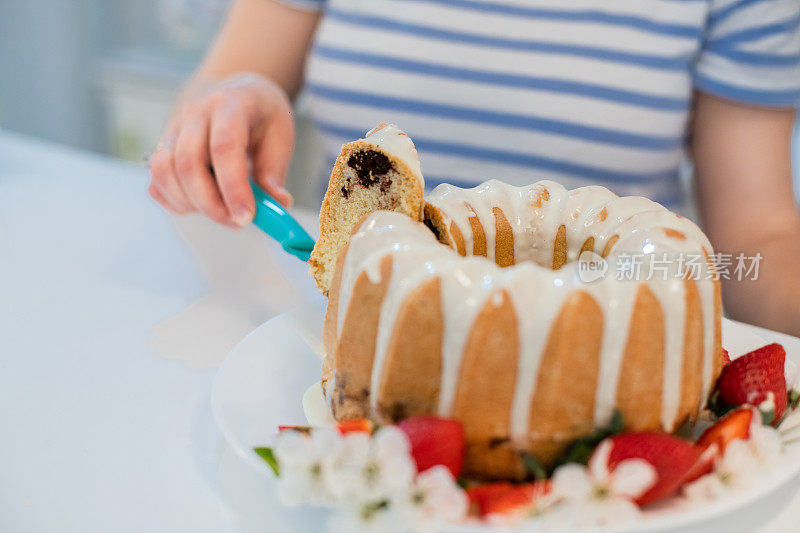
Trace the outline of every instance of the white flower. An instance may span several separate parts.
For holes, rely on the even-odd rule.
[[[340,507],[329,519],[327,523],[327,530],[331,533],[409,533],[410,531],[404,518],[387,505],[360,508],[350,507]]]
[[[553,491],[561,498],[570,500],[581,499],[602,499],[608,497],[619,497],[629,499],[634,499],[642,495],[655,484],[657,477],[654,467],[648,462],[642,459],[628,459],[620,462],[612,473],[608,468],[608,462],[614,442],[605,439],[598,447],[590,460],[587,468],[574,463],[565,465],[556,470],[553,477]]]
[[[543,517],[545,521],[543,526],[549,526],[548,531],[560,531],[611,525],[620,525],[632,523],[639,519],[641,513],[637,505],[628,499],[620,498],[608,498],[585,500],[581,502],[575,501],[565,501],[553,508],[551,512]]]
[[[389,499],[383,497],[346,502],[342,501],[338,511],[328,522],[328,530],[333,533],[367,532],[386,533],[417,533],[437,531],[444,524],[458,522],[466,516],[468,509],[468,499],[464,491],[459,488],[449,470],[443,466],[435,466],[419,475],[414,483],[407,485],[405,491],[395,493]]]
[[[758,411],[754,410],[748,438],[734,440],[727,444],[725,451],[715,462],[713,472],[684,487],[684,494],[691,499],[703,499],[714,498],[731,491],[745,489],[752,485],[759,475],[776,464],[783,452],[783,445],[780,434],[772,427],[761,424]]]
[[[715,498],[731,491],[745,488],[751,484],[758,471],[759,461],[749,443],[745,440],[737,439],[728,443],[724,454],[716,460],[713,472],[700,478],[684,487],[683,492],[690,499],[706,499]]]
[[[608,467],[608,461],[613,445],[612,441],[604,440],[598,447],[591,459],[587,468],[577,464],[567,464],[557,469],[552,477],[553,495],[563,503],[558,509],[558,515],[572,523],[582,526],[626,522],[635,519],[639,513],[638,507],[632,501],[646,492],[657,481],[657,473],[650,463],[642,459],[628,459],[620,462],[612,472]]]
[[[468,498],[465,492],[458,486],[449,469],[441,465],[437,465],[419,474],[410,491],[402,498],[398,498],[392,501],[392,505],[407,516],[409,521],[413,524],[415,531],[430,530],[435,530],[443,524],[458,522],[466,516],[469,506]]]
[[[771,426],[762,425],[754,414],[753,420],[750,427],[749,437],[746,441],[752,450],[753,454],[761,465],[767,467],[774,465],[783,452],[783,445],[780,433]]]
[[[510,511],[505,511],[501,513],[494,513],[490,514],[485,518],[488,524],[499,529],[514,529],[527,525],[534,526],[535,530],[539,532],[538,528],[547,524],[540,518],[547,518],[547,513],[559,502],[558,498],[550,488],[542,482],[537,482],[533,487],[530,501],[526,504],[520,506]],[[537,520],[529,520],[535,518]]]
[[[284,504],[292,506],[304,503],[315,505],[327,505],[332,503],[333,497],[328,488],[331,483],[329,478],[342,450],[342,439],[337,431],[325,428],[316,428],[308,435],[292,430],[282,432],[279,436],[275,448],[275,455],[280,467],[280,475],[278,485],[278,496]]]
[[[800,427],[800,409],[794,409],[785,416],[781,423],[779,427],[782,433],[787,434],[796,432]]]
[[[393,426],[387,426],[380,429],[372,436],[362,432],[347,433],[343,438],[343,447],[332,469],[329,490],[340,500],[350,505],[359,507],[392,498],[401,494],[407,494],[416,473],[416,467],[410,452],[410,445],[405,433]]]

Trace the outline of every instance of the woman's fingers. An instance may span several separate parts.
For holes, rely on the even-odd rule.
[[[187,212],[173,202],[174,201],[165,194],[155,181],[151,181],[148,191],[149,195],[157,202],[163,206],[168,212],[178,215],[184,214]]]
[[[170,134],[159,143],[151,158],[150,167],[152,177],[149,191],[152,197],[170,211],[176,214],[184,214],[195,210],[179,183],[175,175],[172,151],[172,143],[169,139],[174,139],[174,135]]]
[[[294,129],[289,100],[277,85],[256,75],[240,75],[213,83],[184,104],[178,117],[169,127],[168,132],[174,132],[168,139],[174,138],[174,146],[160,145],[153,156],[151,195],[175,214],[199,210],[217,222],[232,227],[241,227],[251,222],[255,211],[254,199],[248,180],[251,162],[255,180],[281,203],[288,206],[292,203],[292,197],[284,187],[285,177],[294,142]]]
[[[210,218],[222,224],[234,227],[230,214],[222,199],[210,169],[209,144],[209,118],[206,110],[196,109],[185,113],[181,123],[181,127],[175,145],[175,169],[177,177],[191,202],[201,211]]]
[[[253,157],[255,181],[284,206],[290,206],[293,201],[291,194],[284,187],[285,179],[294,145],[294,126],[290,108],[286,102],[278,101],[265,125],[261,139],[257,140]]]
[[[247,153],[249,130],[247,119],[240,106],[234,100],[223,100],[217,104],[212,112],[210,125],[209,148],[217,185],[233,222],[238,226],[245,226],[252,221],[254,213],[254,200],[248,179],[249,171]]]

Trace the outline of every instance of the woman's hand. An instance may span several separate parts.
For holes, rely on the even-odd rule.
[[[182,97],[151,160],[152,179],[149,189],[151,196],[171,212],[181,214],[199,211],[217,222],[232,227],[241,227],[252,222],[255,205],[248,179],[251,171],[254,181],[287,207],[293,200],[284,187],[286,173],[294,142],[294,125],[289,101],[283,89],[263,76],[255,74],[238,74],[218,81],[192,84]]]

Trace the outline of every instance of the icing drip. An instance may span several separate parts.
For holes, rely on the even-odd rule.
[[[686,289],[684,280],[675,278],[678,253],[714,253],[706,237],[692,222],[643,197],[618,197],[603,187],[584,187],[570,191],[555,182],[543,181],[524,187],[514,187],[493,180],[468,190],[446,185],[437,186],[426,201],[441,210],[448,228],[452,222],[463,235],[467,256],[474,253],[474,238],[469,219],[476,216],[485,234],[488,260],[494,258],[497,235],[494,207],[500,208],[514,232],[515,265],[503,269],[481,257],[461,257],[453,250],[440,244],[427,228],[398,213],[374,212],[351,239],[343,267],[339,301],[340,333],[354,282],[363,271],[373,283],[380,281],[379,262],[389,254],[392,258],[391,278],[381,308],[371,386],[371,407],[378,408],[386,361],[397,316],[409,293],[430,279],[440,278],[443,317],[442,373],[437,414],[449,416],[457,392],[461,361],[475,318],[488,301],[497,305],[504,290],[510,297],[519,321],[518,367],[509,421],[512,440],[520,444],[530,437],[529,419],[540,365],[550,330],[567,297],[578,290],[588,293],[600,307],[604,319],[599,358],[599,370],[594,407],[594,424],[606,425],[616,405],[616,393],[636,295],[643,283],[650,288],[659,302],[664,316],[665,344],[661,420],[664,429],[673,430],[679,410],[686,311]],[[703,320],[703,402],[712,382],[714,349],[714,284],[704,276],[709,266],[703,261],[697,285]],[[617,262],[625,255],[656,256],[666,253],[670,259],[662,281],[660,271],[648,280],[645,271],[639,281],[620,280],[616,275]],[[600,254],[617,237],[608,257],[609,271],[606,276],[589,284],[579,280],[577,258],[588,238],[593,238],[593,251]],[[567,264],[557,271],[550,270],[559,226],[566,226]]]
[[[616,404],[616,395],[623,357],[628,337],[619,333],[628,331],[634,303],[639,284],[629,282],[619,281],[614,278],[609,278],[615,281],[591,285],[593,295],[602,308],[603,314],[603,336],[599,355],[600,367],[595,395],[594,414],[594,422],[596,426],[606,426],[612,417]]]
[[[444,271],[442,263],[447,264],[451,259],[446,256],[428,261],[426,257],[437,255],[441,246],[430,231],[418,224],[414,224],[407,234],[401,236],[393,243],[392,272],[388,288],[381,307],[371,382],[371,400],[373,408],[377,408],[382,382],[384,364],[398,312],[408,293],[428,280]],[[387,250],[383,247],[373,248],[373,254],[378,258],[386,254]],[[393,217],[387,214],[386,219],[398,218],[399,222],[404,223],[408,220],[404,215],[395,213]]]
[[[716,355],[714,348],[714,286],[710,283],[698,283],[697,285],[700,297],[702,310],[703,332],[703,355],[702,378],[703,388],[698,409],[702,410],[705,403],[705,399],[710,394],[714,384],[713,377],[714,359]]]
[[[514,268],[508,291],[514,304],[517,316],[520,345],[515,386],[510,416],[510,435],[513,442],[520,446],[525,446],[529,433],[530,412],[540,365],[548,339],[551,326],[558,315],[568,292],[564,286],[568,281],[561,271],[555,273],[532,263],[524,263]],[[533,309],[538,314],[534,320],[523,321],[518,317],[527,317]]]
[[[380,263],[382,258],[392,250],[386,250],[383,245],[389,242],[394,246],[393,235],[395,228],[390,221],[381,224],[375,217],[370,217],[350,239],[348,252],[345,257],[342,269],[342,277],[340,285],[337,326],[338,336],[341,334],[353,287],[361,271],[366,273],[370,282],[375,284],[381,282]],[[417,238],[423,235],[427,237],[429,233],[422,228],[414,228]],[[377,249],[383,249],[383,255],[374,254],[370,252]],[[402,226],[407,226],[406,221],[398,219]],[[402,218],[408,218],[403,215],[398,216]]]
[[[424,190],[424,181],[418,156],[416,149],[411,139],[394,124],[382,123],[366,134],[365,140],[382,148],[404,162],[407,167],[412,171]]]
[[[681,376],[683,356],[686,305],[685,300],[685,282],[680,279],[671,279],[667,281],[658,280],[648,285],[658,300],[663,311],[665,338],[661,421],[663,429],[669,432],[673,431],[680,401],[681,385]]]

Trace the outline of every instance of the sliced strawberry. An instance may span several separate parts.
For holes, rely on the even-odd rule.
[[[465,490],[470,502],[470,508],[480,515],[485,515],[485,507],[488,502],[497,498],[501,495],[514,489],[515,485],[508,482],[494,482],[470,487]]]
[[[716,400],[721,408],[748,405],[760,408],[767,421],[779,421],[787,408],[787,394],[784,370],[785,352],[781,345],[773,343],[737,358],[723,368],[716,385]]]
[[[686,475],[684,483],[689,483],[707,474],[711,473],[718,453],[715,447],[713,446],[701,451],[698,459],[695,464]]]
[[[280,433],[288,430],[292,430],[297,431],[303,433],[308,433],[312,430],[311,426],[303,425],[281,425],[277,427]]]
[[[702,452],[709,448],[712,444],[716,444],[718,453],[723,453],[731,441],[737,439],[746,439],[749,435],[750,425],[752,421],[753,411],[748,408],[740,408],[729,413],[712,426],[707,429],[700,437],[694,445]]]
[[[687,476],[686,482],[691,482],[702,476],[711,472],[716,458],[724,452],[730,442],[736,439],[746,439],[749,435],[749,430],[753,415],[753,410],[749,408],[740,408],[729,413],[708,429],[702,434],[695,444],[700,454],[699,460]]]
[[[373,428],[372,424],[369,420],[363,419],[354,419],[341,422],[338,423],[336,427],[340,434],[345,434],[353,432],[360,432],[371,433]]]
[[[491,483],[470,488],[466,491],[473,509],[476,509],[481,516],[510,513],[523,507],[531,505],[536,498],[548,493],[551,489],[548,481],[544,480],[519,485],[515,485],[507,482],[501,482]]]
[[[610,454],[608,467],[612,471],[621,462],[627,459],[639,458],[648,462],[656,469],[657,479],[654,485],[634,501],[640,506],[654,502],[670,495],[682,485],[687,475],[698,460],[699,454],[696,448],[690,443],[668,434],[655,432],[623,433],[610,438],[613,444]]]
[[[722,348],[721,356],[722,362],[722,366],[723,368],[728,365],[731,361],[731,359],[729,353],[726,349]]]
[[[412,448],[412,455],[417,465],[418,472],[422,472],[433,466],[440,464],[448,468],[454,477],[458,477],[463,467],[465,450],[463,426],[459,421],[429,416],[410,417],[397,425],[409,438]]]

